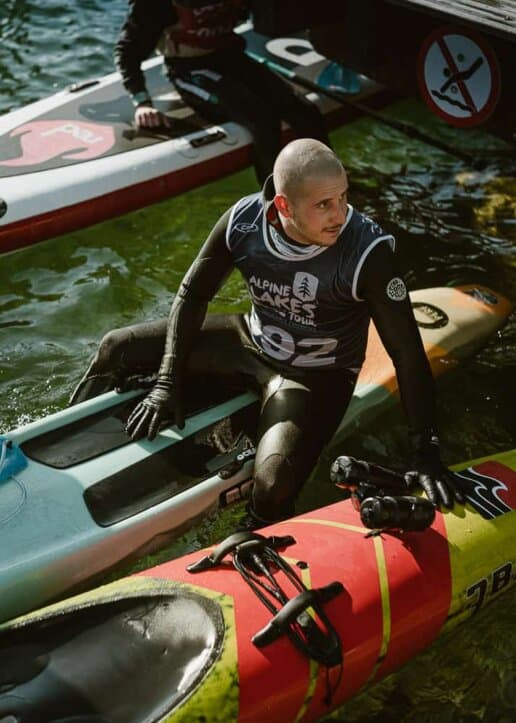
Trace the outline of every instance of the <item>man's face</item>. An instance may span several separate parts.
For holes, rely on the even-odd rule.
[[[279,212],[283,227],[289,237],[302,244],[313,244],[321,246],[332,246],[336,241],[347,216],[347,202],[348,180],[344,169],[341,174],[326,176],[315,176],[309,177],[302,182],[292,198],[278,195],[275,199],[275,205]]]

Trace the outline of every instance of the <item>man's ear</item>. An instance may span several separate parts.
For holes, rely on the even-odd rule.
[[[276,194],[274,198],[274,204],[278,212],[283,216],[288,218],[291,214],[289,204],[287,199],[284,195]]]

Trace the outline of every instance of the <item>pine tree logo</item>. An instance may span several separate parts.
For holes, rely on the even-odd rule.
[[[295,275],[293,285],[293,292],[295,296],[304,302],[315,300],[319,281],[318,278],[311,274],[306,272],[297,272]]]

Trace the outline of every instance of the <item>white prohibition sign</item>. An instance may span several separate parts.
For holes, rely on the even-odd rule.
[[[481,123],[493,112],[499,97],[500,83],[499,70],[496,57],[490,47],[482,37],[468,30],[452,28],[440,28],[427,37],[421,49],[418,60],[418,79],[421,91],[425,101],[432,111],[452,125],[460,127],[471,127]]]

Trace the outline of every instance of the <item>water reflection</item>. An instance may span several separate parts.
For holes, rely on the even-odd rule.
[[[63,88],[74,82],[110,72],[114,69],[112,48],[126,10],[126,3],[120,0],[99,0],[90,2],[49,0],[2,0],[0,10],[0,114],[38,99]]]

